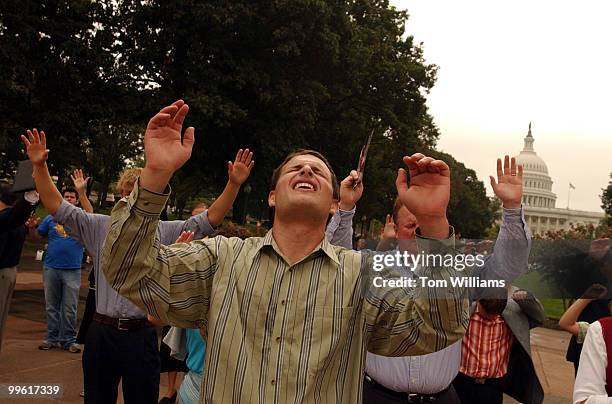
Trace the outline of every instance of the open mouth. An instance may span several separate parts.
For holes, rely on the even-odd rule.
[[[307,191],[315,191],[315,189],[314,185],[306,182],[299,182],[294,185],[294,189],[298,190]]]

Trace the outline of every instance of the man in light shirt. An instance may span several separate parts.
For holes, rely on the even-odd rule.
[[[366,349],[389,356],[426,354],[443,348],[463,337],[467,323],[466,289],[458,287],[410,289],[372,286],[374,254],[333,246],[325,236],[326,223],[339,207],[339,187],[333,169],[325,157],[316,151],[304,150],[289,154],[273,173],[268,202],[274,210],[274,225],[265,236],[244,239],[217,237],[169,247],[160,246],[154,228],[169,194],[168,183],[174,172],[189,159],[194,141],[194,128],[181,129],[189,107],[180,100],[163,109],[150,120],[145,135],[146,166],[131,196],[116,205],[103,252],[103,269],[113,287],[149,313],[172,325],[206,330],[207,351],[200,403],[308,403],[317,402],[351,403],[360,402]],[[418,218],[417,243],[427,253],[454,256],[454,230],[448,223],[446,212],[450,196],[450,168],[442,161],[416,153],[403,159],[410,173],[400,168],[396,182],[399,196]],[[440,264],[416,268],[419,274],[435,281],[447,281],[457,273],[451,264]]]
[[[424,402],[442,404],[461,402],[451,384],[459,372],[461,361],[461,340],[442,350],[426,355],[396,358],[384,357],[368,352],[366,362],[366,372],[363,395],[365,404],[394,403],[419,403]],[[495,193],[503,204],[503,220],[497,240],[494,253],[487,258],[484,266],[476,269],[472,275],[490,279],[503,279],[508,283],[527,270],[527,259],[529,254],[531,237],[521,208],[522,190],[522,166],[516,166],[515,159],[505,156],[503,168],[501,158],[497,162],[497,183],[491,176],[491,184]],[[379,245],[379,250],[388,249],[390,239],[397,238],[399,251],[409,250],[414,252],[415,231],[418,224],[416,217],[398,200],[394,206],[392,218],[388,218],[383,233],[384,242]],[[406,271],[409,277],[412,271]]]

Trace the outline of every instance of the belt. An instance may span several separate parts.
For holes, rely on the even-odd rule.
[[[405,402],[411,404],[432,403],[443,394],[450,388],[450,386],[439,392],[432,394],[427,394],[399,392],[389,389],[377,382],[371,377],[369,375],[365,374],[364,380],[374,388],[378,390],[382,391]]]
[[[459,374],[463,376],[466,378],[470,379],[476,384],[483,385],[488,383],[486,382],[493,383],[499,382],[503,379],[501,378],[476,378],[462,373]]]
[[[154,326],[146,318],[142,319],[115,318],[94,312],[93,320],[101,324],[107,325],[121,331],[130,331]]]

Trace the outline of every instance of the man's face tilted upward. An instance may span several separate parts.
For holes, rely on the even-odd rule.
[[[275,208],[277,216],[294,215],[306,215],[312,219],[321,218],[324,222],[330,213],[332,214],[336,211],[338,202],[334,197],[334,191],[332,173],[324,162],[316,156],[308,154],[294,156],[282,166],[275,186],[269,195],[269,205]]]

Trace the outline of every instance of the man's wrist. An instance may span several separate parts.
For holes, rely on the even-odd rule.
[[[174,172],[175,171],[169,170],[152,168],[152,167],[145,166],[140,176],[140,183],[141,187],[147,190],[157,193],[163,193],[171,179]]]
[[[44,170],[46,167],[46,161],[45,161],[41,163],[32,163],[33,171],[33,173],[35,173],[40,170]]]
[[[448,238],[450,234],[449,228],[449,224],[448,220],[446,216],[435,217],[429,216],[424,217],[417,217],[417,222],[422,236],[430,238],[442,240]]]
[[[517,209],[521,207],[521,201],[503,201],[502,204],[503,208],[510,209]]]
[[[237,189],[238,189],[243,185],[240,183],[235,182],[230,179],[228,179],[228,181],[226,185],[227,187],[231,187]]]
[[[341,201],[340,201],[339,205],[339,209],[345,211],[351,211],[355,208],[355,204],[345,203]]]

